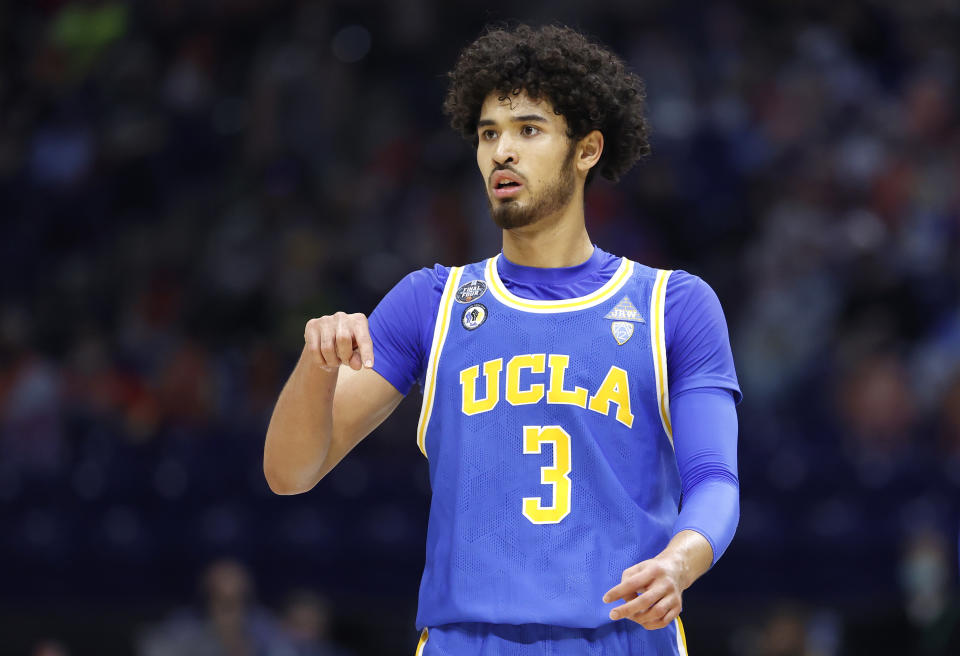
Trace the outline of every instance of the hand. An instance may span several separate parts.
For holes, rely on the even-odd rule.
[[[683,569],[675,560],[662,553],[656,557],[641,562],[623,571],[621,583],[606,592],[603,598],[604,603],[609,603],[621,598],[625,603],[612,609],[609,616],[614,620],[629,619],[649,630],[664,628],[678,616],[682,608],[682,593],[686,586],[682,584]]]
[[[314,363],[318,364],[324,371],[338,371],[341,364],[348,365],[354,370],[373,367],[373,347],[368,328],[367,317],[361,313],[349,314],[338,312],[333,315],[314,318],[307,322],[304,334],[305,350]]]

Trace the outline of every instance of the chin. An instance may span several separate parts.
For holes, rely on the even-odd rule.
[[[535,223],[536,217],[529,209],[515,201],[511,201],[501,202],[497,207],[491,207],[491,215],[496,225],[502,229],[511,229],[523,227]]]

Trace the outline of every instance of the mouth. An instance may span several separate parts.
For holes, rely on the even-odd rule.
[[[523,187],[523,185],[515,182],[505,182],[493,188],[494,196],[499,199],[511,198],[519,194],[520,191]]]
[[[514,175],[503,171],[497,171],[492,178],[492,186],[493,194],[496,198],[501,199],[511,198],[519,194],[525,185]]]

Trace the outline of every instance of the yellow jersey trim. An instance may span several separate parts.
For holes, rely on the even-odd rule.
[[[415,656],[422,656],[428,639],[428,630],[425,626],[421,633],[421,635],[415,652]]]
[[[664,430],[672,447],[673,443],[672,425],[670,416],[668,376],[666,353],[664,322],[666,287],[671,271],[667,270],[659,270],[655,279],[650,308],[651,326],[650,332],[655,374],[657,401],[660,416]]]
[[[688,656],[687,644],[685,634],[684,626],[679,616],[676,618],[677,628],[677,643],[680,656]]]
[[[517,296],[510,292],[499,277],[496,264],[500,255],[488,259],[485,269],[485,278],[489,288],[496,299],[507,306],[518,310],[535,313],[548,313],[565,312],[584,309],[592,307],[607,300],[617,292],[630,277],[633,271],[633,262],[626,258],[622,258],[619,267],[607,282],[597,290],[587,295],[571,299],[549,300],[541,300],[525,299]]]
[[[437,318],[430,353],[427,364],[425,376],[423,401],[417,431],[417,444],[424,457],[428,457],[425,446],[425,437],[428,424],[431,416],[436,384],[436,374],[439,358],[448,332],[454,296],[464,267],[452,267],[439,303]]]

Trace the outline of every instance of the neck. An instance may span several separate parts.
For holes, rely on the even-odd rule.
[[[519,228],[503,230],[503,254],[511,262],[524,266],[544,268],[553,268],[574,266],[585,262],[593,253],[593,245],[586,230],[582,194],[577,194],[565,208],[555,215],[544,217],[530,225]]]

